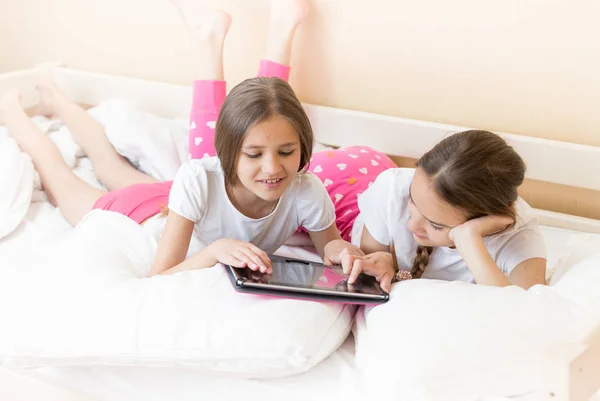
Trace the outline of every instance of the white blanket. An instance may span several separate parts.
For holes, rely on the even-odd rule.
[[[173,178],[182,162],[187,161],[187,121],[161,118],[138,109],[132,103],[119,99],[108,99],[88,112],[105,127],[107,137],[117,151],[142,171],[160,180],[167,180]],[[30,203],[46,199],[41,190],[39,177],[28,155],[22,153],[14,140],[4,127],[0,127],[0,185],[3,189],[0,193],[0,239],[6,237],[21,224],[29,208]],[[36,117],[32,120],[45,132],[49,135],[60,151],[66,163],[74,173],[92,186],[102,187],[94,175],[91,163],[75,142],[66,126],[42,117]]]

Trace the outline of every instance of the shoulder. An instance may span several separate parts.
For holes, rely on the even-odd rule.
[[[364,198],[363,201],[368,199],[380,202],[384,200],[390,201],[394,203],[402,202],[403,199],[408,199],[410,186],[416,169],[410,168],[391,168],[380,173],[374,182],[369,187],[358,199]]]
[[[519,197],[515,203],[516,215],[516,220],[514,226],[505,232],[499,235],[490,237],[491,243],[497,249],[504,247],[510,243],[518,243],[522,246],[526,246],[534,244],[543,243],[543,238],[540,230],[538,217],[533,209],[526,201]]]
[[[222,169],[219,161],[217,157],[209,157],[211,158],[195,159],[186,162],[181,165],[177,174],[176,180],[191,181],[197,181],[201,182],[210,180],[211,178],[222,177],[223,175]]]
[[[500,235],[491,237],[489,250],[495,254],[494,259],[498,265],[505,274],[509,274],[518,265],[524,261],[533,258],[546,258],[547,254],[544,239],[539,226],[538,219],[533,209],[523,200],[519,198],[516,204],[517,219],[514,226],[506,232]]]
[[[321,231],[326,229],[335,223],[335,211],[334,206],[324,185],[317,176],[310,172],[297,174],[285,195],[282,199],[285,204],[294,211],[285,215],[288,220],[294,213],[298,218],[298,224],[309,231]]]
[[[192,174],[217,173],[222,174],[222,170],[220,162],[217,157],[205,157],[207,158],[189,160],[181,165],[180,170],[188,172]]]
[[[178,171],[170,191],[169,200],[169,209],[191,221],[198,222],[205,213],[208,207],[209,200],[219,196],[219,189],[224,186],[219,184],[223,182],[222,173],[218,159],[214,158],[204,158],[191,160],[181,165]]]
[[[523,199],[519,197],[515,203],[515,208],[517,216],[516,221],[515,228],[525,227],[536,227],[540,224],[536,213],[530,205]]]
[[[317,176],[312,173],[308,172],[304,172],[296,175],[290,185],[289,192],[300,199],[304,199],[311,198],[315,195],[322,196],[326,191],[325,187],[321,180]]]
[[[396,191],[397,192],[408,195],[411,182],[412,182],[415,172],[415,168],[393,168],[385,171],[378,176],[378,181],[380,178],[384,181],[391,186],[393,186]]]

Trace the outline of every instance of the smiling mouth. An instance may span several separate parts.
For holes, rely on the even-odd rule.
[[[413,232],[414,235],[420,239],[427,239],[427,237],[425,236],[423,236]]]
[[[259,182],[267,184],[275,184],[280,182],[284,179],[282,178],[275,178],[277,179],[260,180],[258,180]]]

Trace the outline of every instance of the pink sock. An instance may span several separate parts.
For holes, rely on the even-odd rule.
[[[193,95],[192,108],[190,116],[189,135],[189,153],[191,159],[196,159],[204,157],[216,155],[214,144],[214,131],[218,115],[226,95],[226,85],[225,81],[211,80],[199,80],[193,82]]]
[[[273,77],[277,77],[287,82],[289,81],[290,66],[283,65],[269,60],[261,60],[259,69],[258,76]]]

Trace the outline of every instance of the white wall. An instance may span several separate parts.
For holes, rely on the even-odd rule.
[[[600,145],[597,129],[600,125],[600,114],[596,110],[600,102],[600,2],[595,0],[381,0],[312,0],[313,12],[299,33],[294,54],[293,83],[302,99],[307,102],[544,137]],[[4,70],[27,66],[50,58],[61,60],[74,67],[184,83],[190,81],[189,46],[185,31],[167,0],[0,0],[0,18],[4,19],[0,44],[4,50],[0,67]],[[266,0],[223,0],[203,2],[217,4],[233,13],[234,21],[226,51],[226,74],[232,84],[255,72],[265,34]]]
[[[298,33],[293,56],[292,84],[303,101],[312,103],[594,145],[600,146],[600,31],[600,0],[312,0],[312,13]],[[175,11],[166,0],[0,0],[0,71],[23,68],[45,60],[58,60],[76,68],[182,83],[191,81],[190,45],[184,28]],[[232,13],[234,22],[226,44],[226,76],[231,86],[256,72],[266,31],[267,0],[197,0],[224,8]],[[589,203],[599,205],[598,197]]]

